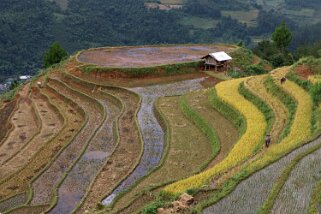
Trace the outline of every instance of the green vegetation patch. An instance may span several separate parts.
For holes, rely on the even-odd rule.
[[[287,121],[285,125],[285,127],[280,136],[280,141],[286,137],[289,134],[294,118],[297,107],[297,104],[295,100],[284,91],[283,91],[281,87],[276,84],[271,76],[270,76],[265,80],[264,84],[267,89],[267,91],[277,98],[285,105],[288,110],[289,113]]]
[[[123,73],[129,77],[140,77],[154,75],[160,76],[164,76],[178,74],[190,73],[199,71],[199,69],[202,64],[202,63],[198,61],[199,62],[191,62],[174,64],[150,67],[140,68],[115,68],[101,67],[94,65],[88,65],[81,67],[82,72],[86,73],[95,72],[108,72]]]
[[[260,59],[259,59],[249,50],[241,47],[230,53],[230,54],[233,59],[231,63],[231,68],[228,72],[228,75],[234,78],[246,77],[247,76],[258,75],[267,73],[268,71],[265,66],[270,64],[269,63]],[[259,62],[255,62],[255,60],[259,60]]]
[[[180,23],[187,26],[191,26],[195,28],[202,29],[208,29],[215,28],[216,26],[219,22],[218,20],[206,18],[194,16],[185,16],[187,17],[182,17],[182,20],[181,18]]]
[[[273,111],[267,103],[263,100],[255,95],[249,90],[245,87],[244,82],[240,85],[239,89],[239,93],[244,96],[245,100],[246,99],[255,105],[264,115],[265,119],[267,122],[267,128],[265,133],[270,133],[271,130],[273,125],[274,119],[274,113]],[[261,145],[257,145],[257,146],[254,151],[254,153],[258,151],[261,147]]]
[[[247,11],[243,10],[237,11],[231,11],[223,10],[225,11],[221,11],[222,15],[226,17],[230,17],[239,21],[240,22],[245,24],[250,27],[255,27],[257,23],[256,20],[258,16],[259,12],[258,10],[251,10]]]
[[[311,132],[314,133],[318,132],[320,128],[321,120],[320,122],[321,116],[321,111],[319,107],[319,105],[321,101],[321,83],[313,84],[309,81],[305,79],[303,79],[298,76],[292,71],[285,76],[289,79],[297,84],[310,94],[311,97],[313,101],[313,112],[311,120]]]

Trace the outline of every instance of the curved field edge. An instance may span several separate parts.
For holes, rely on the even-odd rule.
[[[158,74],[159,70],[163,70],[166,76],[167,75],[189,73],[196,72],[202,64],[202,63],[198,61],[196,62],[190,62],[173,64],[156,66],[151,67],[135,68],[118,68],[102,67],[95,65],[84,65],[80,67],[80,70],[84,73],[98,72],[98,73],[102,72],[123,73],[127,76],[130,77],[141,77],[149,75],[153,75]]]
[[[204,135],[205,138],[209,140],[212,148],[211,157],[202,164],[201,167],[197,167],[196,171],[193,172],[193,174],[198,173],[203,170],[207,167],[209,162],[218,154],[220,148],[216,136],[215,132],[199,114],[189,106],[184,95],[180,96],[165,96],[165,98],[176,97],[178,104],[179,108],[181,111],[183,116],[193,124],[199,129],[200,134]],[[173,180],[165,181],[166,182],[156,184],[154,183],[152,187],[145,188],[140,191],[126,204],[118,209],[112,211],[112,213],[116,213],[123,212],[129,207],[136,201],[138,197],[144,196],[145,192],[151,192],[155,190],[159,190],[159,188],[163,186],[178,180],[176,179]],[[167,125],[166,132],[167,143],[170,147],[171,131],[170,125],[168,119],[160,109],[158,111],[162,116],[166,122]],[[161,170],[164,165],[166,161],[169,161],[168,156],[168,152],[166,152],[166,157],[164,157],[164,160],[157,170]],[[160,102],[161,99],[158,99],[155,105],[155,109],[159,108]],[[161,202],[163,203],[156,202],[159,207],[166,202]],[[158,198],[158,196],[154,195],[155,198]],[[151,202],[152,206],[155,202]],[[152,172],[154,173],[157,171],[155,170]],[[147,207],[151,205],[148,203]],[[139,209],[136,208],[137,213]],[[158,200],[163,200],[161,199],[155,199]]]
[[[216,203],[227,195],[231,193],[236,187],[240,182],[250,177],[254,173],[265,167],[270,164],[280,159],[292,151],[287,150],[284,154],[280,154],[273,159],[267,155],[263,162],[259,160],[260,158],[259,156],[254,163],[249,164],[244,167],[236,174],[231,178],[227,180],[224,184],[212,193],[209,199],[203,201],[198,204],[195,208],[196,212],[201,212],[205,208],[210,206]],[[284,91],[281,87],[274,82],[275,81],[272,77],[268,77],[264,83],[270,93],[275,96],[284,103],[284,105],[288,108],[289,112],[296,112],[296,108],[297,104],[296,102],[289,93]],[[290,118],[287,122],[288,129],[292,128],[293,119]],[[261,157],[265,157],[262,154]],[[277,145],[272,145],[275,146]]]
[[[7,176],[16,173],[14,172],[23,167],[27,164],[29,160],[33,158],[35,153],[40,150],[47,146],[50,141],[61,133],[62,127],[63,122],[64,124],[64,119],[59,112],[56,107],[49,101],[47,96],[42,93],[38,88],[32,88],[33,93],[33,97],[32,102],[37,107],[37,111],[42,113],[40,116],[38,112],[39,120],[41,123],[40,127],[42,127],[40,133],[27,145],[26,145],[12,157],[5,162],[0,168],[0,170],[6,171],[9,173],[6,173]],[[40,109],[46,108],[45,112],[50,112],[49,114],[45,113]],[[14,169],[10,168],[11,165],[16,167]],[[48,127],[54,124],[54,128]],[[44,121],[41,121],[43,117]],[[42,124],[45,124],[43,128]],[[52,116],[49,115],[52,114]]]
[[[278,142],[281,142],[284,138],[288,136],[294,119],[296,110],[297,108],[297,103],[291,95],[282,89],[282,87],[276,83],[274,79],[270,76],[269,76],[265,79],[264,84],[269,93],[275,97],[281,102],[282,102],[287,109],[288,111],[288,116],[283,130],[280,135]]]
[[[245,132],[247,128],[247,123],[245,118],[239,111],[228,104],[224,101],[218,96],[215,88],[211,88],[209,92],[208,100],[212,107],[220,113],[232,123],[233,123],[236,128],[237,128],[239,136],[242,136]]]
[[[121,193],[115,198],[112,204],[111,204],[102,211],[97,213],[103,213],[108,210],[111,210],[118,201],[118,200],[129,192],[137,186],[140,182],[144,181],[147,177],[159,170],[160,170],[163,165],[165,160],[166,160],[168,154],[171,136],[171,131],[170,126],[168,122],[168,120],[164,114],[160,109],[159,104],[159,100],[161,99],[158,99],[155,103],[154,108],[154,112],[157,119],[164,131],[165,135],[165,145],[163,155],[159,165],[152,170],[145,176],[139,179],[132,187]],[[142,195],[146,193],[144,192],[152,191],[168,183],[167,181],[165,184],[160,184],[153,187],[147,188],[143,190],[142,191],[137,197],[141,196]],[[134,199],[130,201],[124,206],[119,210],[113,211],[111,212],[114,213],[118,213],[127,208],[136,200],[134,197]]]
[[[312,99],[306,94],[305,90],[300,87],[293,82],[287,81],[286,86],[281,87],[293,96],[298,103],[298,105],[292,127],[291,126],[290,134],[279,144],[272,147],[270,151],[270,157],[262,158],[259,162],[263,162],[269,159],[273,159],[273,157],[282,155],[282,152],[286,153],[291,150],[296,148],[302,146],[302,142],[311,137],[310,128],[311,128],[312,112]],[[287,177],[292,170],[296,163],[294,160],[285,170],[281,178],[276,183],[262,208],[262,212],[266,213],[270,211],[278,194],[282,189],[278,187],[282,187],[287,179]]]
[[[308,209],[309,214],[316,214],[320,213],[321,205],[321,180],[319,180],[316,184],[311,195],[309,207],[309,211]],[[318,149],[320,149],[319,147]]]
[[[232,106],[237,109],[246,117],[247,121],[247,129],[240,139],[234,146],[229,155],[218,164],[206,171],[199,174],[183,180],[179,181],[164,188],[164,191],[174,195],[185,191],[189,189],[198,189],[207,184],[213,177],[213,176],[233,167],[250,157],[254,151],[256,146],[262,142],[265,131],[267,125],[263,114],[250,102],[237,92],[240,85],[245,79],[237,79],[219,83],[216,87],[219,98],[220,97],[226,102]],[[242,155],[237,156],[237,154],[240,154],[240,150]],[[255,135],[251,135],[252,131]],[[245,143],[250,142],[252,143]]]
[[[235,45],[229,44],[211,44],[174,44],[152,45],[130,46],[105,47],[92,48],[85,50],[80,51],[76,53],[75,58],[78,63],[86,67],[88,66],[93,68],[94,67],[99,70],[102,71],[114,71],[116,70],[130,74],[131,73],[127,71],[136,71],[138,72],[134,72],[134,75],[138,73],[139,74],[147,74],[143,71],[146,69],[150,71],[155,71],[160,68],[168,68],[175,67],[177,64],[180,68],[181,65],[187,65],[197,63],[197,64],[201,63],[201,60],[192,60],[186,61],[179,63],[168,63],[166,64],[148,65],[140,67],[132,67],[134,68],[127,67],[121,68],[123,67],[101,66],[91,63],[83,62],[79,59],[80,55],[86,52],[109,49],[111,50],[116,49],[129,48],[138,48],[159,47],[176,47],[184,46],[182,47],[191,46],[189,47],[198,46],[210,46],[222,48],[231,48],[235,50],[239,49],[239,47]],[[84,72],[89,72],[92,70],[90,69],[86,71]]]
[[[246,99],[255,105],[263,114],[267,123],[267,126],[264,135],[265,135],[271,131],[273,124],[275,120],[275,116],[273,111],[269,105],[263,100],[259,97],[251,92],[248,88],[246,88],[244,81],[242,84],[241,82],[239,89],[239,93],[244,96],[245,100]],[[258,144],[256,148],[254,149],[254,153],[261,149],[262,145]]]
[[[309,207],[309,213],[316,213],[320,212],[321,206],[321,178],[316,184],[311,195]],[[319,104],[318,111],[320,112],[321,110],[321,104]],[[319,114],[316,115],[320,118],[318,119],[321,120],[321,117],[319,112]],[[320,130],[321,129],[321,125],[319,125]],[[321,134],[321,131],[319,131],[319,134]]]
[[[23,150],[41,131],[42,125],[40,117],[38,112],[35,106],[33,99],[31,98],[32,96],[32,92],[30,89],[29,85],[25,85],[25,88],[29,88],[27,89],[21,88],[24,90],[28,90],[26,97],[22,98],[27,100],[23,101],[23,102],[27,103],[29,100],[30,104],[26,104],[26,105],[30,105],[30,109],[32,111],[28,113],[32,114],[31,116],[36,126],[36,130],[32,132],[31,136],[28,137],[28,139],[21,147],[17,148],[18,150],[13,153],[4,161],[0,164],[2,165],[6,163],[16,156],[20,151],[21,150]],[[13,134],[14,134],[15,129],[17,129],[17,127],[13,127],[12,123],[11,125],[12,125],[12,129],[7,133],[6,137],[2,143],[4,144],[9,136]],[[18,111],[20,107],[20,102],[22,102],[22,100],[20,100],[18,106],[17,105],[17,109]],[[11,123],[11,118],[10,116],[10,122],[8,123]],[[7,175],[3,177],[7,177],[9,175]],[[17,112],[19,113],[21,111]],[[14,116],[14,114],[11,115]],[[2,144],[0,145],[3,146]]]
[[[102,125],[106,118],[107,117],[105,108],[100,102],[93,98],[79,91],[68,86],[64,83],[59,80],[55,79],[53,79],[49,77],[49,85],[51,81],[56,82],[59,84],[63,84],[61,86],[66,88],[70,90],[79,95],[83,98],[89,100],[91,100],[94,105],[98,106],[102,114],[102,118],[98,126],[92,134],[88,140],[82,148],[80,153],[74,162],[68,167],[66,171],[60,179],[60,180],[57,185],[53,188],[52,199],[53,199],[50,204],[50,207],[44,212],[48,212],[50,211],[54,208],[57,203],[58,199],[58,190],[61,185],[68,175],[68,174],[74,166],[80,159],[83,155],[88,147],[90,142],[96,134]],[[88,121],[88,115],[85,120]],[[77,133],[78,134],[81,130]]]
[[[29,183],[26,191],[27,193],[27,199],[25,203],[25,204],[15,207],[8,211],[9,212],[20,209],[20,208],[29,206],[29,204],[33,198],[33,194],[32,183],[36,180],[49,168],[51,164],[64,150],[64,149],[68,147],[71,142],[72,142],[76,135],[74,135],[69,141],[69,142],[62,147],[55,155],[45,167],[34,177],[32,179]],[[86,122],[86,114],[84,110],[78,106],[78,104],[57,91],[53,88],[50,87],[50,85],[47,85],[47,90],[51,91],[53,93],[57,96],[61,97],[62,100],[72,106],[76,106],[77,107],[77,111],[79,111],[84,119],[78,132],[85,126]],[[61,131],[67,128],[68,126],[68,122],[66,117],[64,113],[52,103],[51,99],[45,93],[44,95],[48,97],[48,99],[51,104],[52,105],[56,107],[62,117],[64,122]],[[36,155],[42,151],[40,150],[33,156],[38,156]],[[57,136],[50,141],[53,141],[59,137]],[[6,179],[9,181],[10,177]],[[14,195],[17,195],[22,193],[18,193]]]
[[[258,213],[262,214],[266,214],[271,213],[271,211],[276,200],[282,188],[291,174],[293,170],[302,159],[308,155],[313,153],[321,148],[321,143],[318,144],[304,151],[296,156],[285,168],[273,186],[266,201],[265,202],[258,212]],[[311,141],[306,142],[304,145],[310,143],[318,138],[321,133],[319,133],[313,137]],[[314,208],[309,208],[309,213],[311,213],[311,210]],[[311,200],[312,202],[313,204],[313,200]]]
[[[113,95],[109,93],[102,91],[101,93],[105,94],[104,95],[109,97],[115,105],[119,107],[120,111],[120,112],[118,115],[116,120],[113,125],[113,131],[115,138],[115,146],[111,154],[112,155],[118,146],[119,142],[120,142],[119,125],[119,120],[120,118],[123,114],[125,110],[124,104],[123,103],[120,99]],[[72,213],[76,213],[80,208],[80,207],[85,200],[86,200],[88,193],[96,181],[97,180],[97,176],[96,175],[95,178],[90,183],[86,192],[84,196],[78,204],[73,210]],[[107,163],[109,159],[110,158],[107,158],[104,163],[103,165],[97,174],[98,175],[99,173],[102,169]]]
[[[161,160],[159,166],[155,167],[151,172],[136,183],[136,185],[140,182],[141,182],[145,179],[150,175],[158,170],[163,166],[168,154],[171,138],[171,131],[170,126],[168,120],[164,114],[160,109],[159,104],[160,98],[155,102],[154,109],[155,115],[163,129],[165,134],[165,145],[162,159]],[[160,184],[150,188],[141,191],[137,197],[138,197],[144,194],[148,191],[152,191],[160,187],[160,186],[164,186],[167,182],[164,184]],[[124,206],[119,210],[114,211],[111,213],[118,213],[127,208],[137,199],[132,199],[134,200],[130,201]],[[115,203],[116,204],[121,197],[131,190],[131,189],[122,195],[119,195],[119,197],[116,197],[113,204],[111,204],[111,209]]]
[[[207,167],[210,162],[217,156],[219,152],[221,147],[220,144],[216,131],[208,124],[204,118],[187,103],[187,100],[186,95],[183,95],[180,100],[179,105],[180,103],[180,108],[186,117],[193,123],[206,135],[209,140],[211,144],[212,150],[212,154],[208,161],[202,166],[200,167],[201,171],[206,167]]]
[[[321,132],[321,119],[320,121],[321,113],[321,109],[318,102],[318,99],[314,99],[316,98],[314,97],[316,94],[312,92],[315,85],[308,80],[307,80],[300,78],[296,73],[295,75],[294,68],[296,67],[292,67],[290,71],[286,76],[288,79],[294,82],[301,87],[308,93],[309,93],[313,101],[313,114],[311,130],[312,133],[316,133]]]
[[[246,127],[246,121],[244,121],[243,116],[237,110],[233,108],[223,101],[216,94],[215,88],[211,88],[213,89],[209,89],[209,94],[208,99],[213,109],[217,110],[221,113],[219,114],[225,115],[232,124],[234,124],[240,134],[241,135],[244,131]],[[159,200],[148,205],[144,208],[146,209],[149,207],[157,207],[162,206],[165,202],[160,199]],[[191,189],[187,190],[188,193],[193,194],[198,191],[197,189],[193,190],[194,189]],[[181,100],[186,102],[185,98],[188,94],[181,98]],[[200,123],[204,122],[204,118],[200,118],[201,121],[197,121]],[[256,102],[262,104],[260,105],[264,105],[260,101],[256,99],[256,100]],[[242,89],[244,93],[249,93],[248,91],[244,91],[246,89]],[[161,193],[161,197],[162,199],[162,194],[165,195],[165,199],[166,197],[166,193]],[[194,112],[196,110],[190,109]],[[251,97],[252,99],[256,98]],[[190,108],[192,107],[186,106]],[[270,120],[271,124],[272,120]],[[250,98],[247,99],[251,100]]]
[[[79,78],[71,74],[64,70],[62,71],[61,71],[64,78],[71,79],[71,81],[75,81],[79,83],[79,84],[83,84],[94,89],[98,87],[102,87],[104,91],[104,88],[108,90],[117,90],[126,91],[126,92],[131,94],[134,96],[138,99],[138,104],[136,105],[140,106],[142,101],[141,97],[137,94],[124,88],[107,85],[101,85],[85,80]],[[139,109],[138,107],[135,111],[135,116],[134,118],[136,126],[138,129],[139,138],[142,145],[141,147],[141,151],[139,155],[139,158],[134,165],[134,166],[127,174],[123,176],[123,178],[119,180],[115,186],[110,192],[117,188],[118,185],[122,183],[122,181],[126,179],[129,174],[135,170],[142,156],[144,143],[138,123],[137,118],[137,116]],[[80,210],[80,209],[86,198],[90,189],[88,189],[88,190],[85,197],[81,200],[81,203],[77,205],[75,209],[71,212],[76,213]],[[128,191],[124,191],[126,192],[120,194],[115,198],[113,203],[109,206],[112,206],[115,202],[120,197]],[[106,193],[101,199],[102,200],[110,193]],[[93,181],[90,186],[90,188],[94,185]],[[122,102],[122,107],[123,111],[125,110]],[[118,143],[114,150],[114,151],[118,148]],[[108,92],[107,94],[113,95],[109,94],[112,92]],[[117,129],[117,133],[119,131],[118,127]],[[100,204],[100,201],[96,203]],[[107,158],[106,162],[106,164],[108,160]],[[122,116],[121,114],[120,117]]]
[[[283,171],[279,178],[274,185],[268,197],[263,205],[260,210],[260,213],[267,213],[271,212],[273,206],[278,196],[289,177],[294,169],[300,161],[306,156],[316,151],[321,148],[321,144],[319,144],[309,149],[308,149],[295,157],[291,162]],[[311,132],[313,136],[312,139],[316,139],[321,133],[321,128],[320,124],[315,122],[320,120],[319,112],[321,108],[315,103],[313,103],[313,107],[311,121]],[[304,80],[300,81],[294,74],[290,72],[291,74],[286,75],[289,79],[293,80],[296,84],[308,93],[309,93],[309,84],[306,84]],[[311,204],[314,204],[315,208],[315,199],[313,195],[311,199]],[[316,209],[311,205],[309,209],[309,213]],[[309,95],[311,100],[313,96]]]
[[[241,95],[250,102],[258,108],[264,115],[265,119],[267,122],[267,126],[265,131],[266,133],[270,132],[271,129],[274,124],[275,119],[273,111],[269,105],[260,97],[255,93],[252,90],[254,89],[248,89],[247,81],[251,79],[247,79],[247,80],[241,83],[239,88],[238,90]],[[259,144],[254,150],[254,155],[258,150],[262,150],[259,152],[264,152],[262,148],[262,144]],[[240,172],[236,171],[237,174],[233,177],[231,178],[234,179],[242,178],[242,170],[240,174]],[[202,203],[202,200],[200,203],[201,205],[197,205],[197,208],[199,212],[203,209],[199,207],[204,204],[205,199]],[[239,166],[238,168],[243,167],[248,164],[250,163],[247,161]],[[229,193],[227,190],[226,195],[223,194],[221,198],[222,198],[228,194]],[[224,184],[225,183],[221,184],[219,188],[215,188],[217,189],[222,188],[222,185],[226,185]],[[214,192],[218,192],[218,190],[214,190]],[[208,192],[207,195],[210,195],[210,192]],[[232,186],[229,187],[233,190]],[[240,170],[238,169],[236,168],[236,170]]]
[[[33,116],[36,122],[37,126],[37,130],[34,134],[23,146],[19,148],[19,150],[15,152],[12,156],[5,160],[2,164],[3,165],[5,164],[14,158],[15,158],[16,155],[20,153],[20,151],[27,147],[30,142],[32,142],[32,141],[36,136],[40,134],[42,127],[42,121],[39,115],[39,113],[36,107],[33,99],[31,99],[32,93],[32,91],[29,96],[28,96],[31,101],[32,110],[33,112]]]
[[[288,110],[284,104],[277,97],[272,95],[269,91],[271,89],[264,83],[267,81],[268,75],[261,75],[259,76],[255,76],[247,80],[244,84],[247,89],[248,89],[255,95],[265,102],[271,110],[272,111],[269,116],[274,118],[268,118],[272,120],[273,120],[271,129],[267,131],[271,136],[271,141],[272,143],[276,143],[280,142],[280,137],[286,126],[286,123],[288,119],[288,114],[289,116]]]
[[[246,122],[241,114],[236,110],[232,108],[224,102],[218,97],[217,96],[214,88],[210,90],[210,94],[208,98],[211,106],[215,109],[219,109],[218,110],[221,114],[226,116],[231,123],[234,124],[238,131],[240,136],[245,131],[246,127]],[[171,129],[169,127],[168,120],[162,112],[162,111],[158,110],[158,111],[164,120],[166,125],[166,135],[168,145],[170,141],[170,131]],[[174,182],[175,181],[169,181],[171,182],[166,182],[147,189],[143,191],[138,195],[136,196],[139,197],[148,191],[152,191],[169,184],[170,183]],[[113,213],[117,213],[122,211],[129,207],[134,203],[135,199],[133,199],[126,204],[128,205],[123,206],[121,209],[113,211]],[[159,99],[156,103],[155,108],[159,110]]]

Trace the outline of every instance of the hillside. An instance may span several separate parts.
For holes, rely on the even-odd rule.
[[[243,41],[245,45],[250,46],[270,34],[282,21],[286,21],[294,33],[294,39],[290,47],[294,48],[303,43],[310,43],[320,40],[320,25],[315,24],[320,22],[320,2],[315,0],[301,1],[274,0],[270,1],[224,1],[220,0],[210,1],[182,1],[172,0],[152,1],[153,4],[162,4],[165,8],[170,7],[175,8],[170,10],[150,9],[145,5],[152,2],[141,0],[119,1],[111,0],[107,2],[100,0],[73,0],[15,1],[3,0],[0,9],[0,47],[0,81],[10,76],[21,74],[35,74],[42,66],[42,55],[52,42],[57,41],[71,54],[79,50],[93,47],[106,46],[156,44],[163,43],[168,44],[191,43],[211,43],[215,42],[236,43]]]
[[[265,71],[259,75],[243,72],[241,61],[248,57],[249,66],[257,66],[261,60],[240,47],[222,44],[200,45],[181,45],[106,47],[81,51],[62,62],[47,69],[17,89],[11,99],[0,99],[0,159],[0,213],[190,213],[268,213],[317,213],[321,205],[321,177],[319,168],[321,161],[321,131],[320,58],[304,58],[294,65]],[[230,65],[245,77],[232,79],[222,71],[203,71],[202,64],[199,59],[210,51],[225,51],[234,57]],[[266,147],[266,134],[270,134],[271,143]]]

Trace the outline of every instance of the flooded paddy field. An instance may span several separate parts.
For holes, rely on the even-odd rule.
[[[93,64],[106,67],[129,68],[135,68],[152,66],[156,66],[168,64],[173,64],[187,62],[199,61],[201,57],[202,57],[210,53],[224,50],[225,51],[234,48],[229,46],[219,45],[180,45],[174,46],[153,46],[131,47],[119,47],[92,49],[83,52],[78,56],[78,60],[84,63]]]

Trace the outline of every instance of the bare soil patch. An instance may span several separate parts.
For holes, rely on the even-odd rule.
[[[11,122],[14,128],[6,140],[0,147],[0,153],[1,157],[0,161],[0,165],[4,164],[7,160],[11,158],[19,151],[28,144],[33,137],[38,133],[38,124],[36,119],[35,110],[29,97],[29,85],[27,85],[19,92],[20,96],[18,111],[13,114]],[[0,179],[3,178],[0,173]]]
[[[174,45],[172,46],[152,46],[130,47],[111,47],[107,48],[91,49],[83,52],[78,56],[78,60],[83,63],[94,64],[101,66],[109,67],[126,68],[134,68],[154,66],[168,64],[174,64],[178,63],[187,62],[199,61],[201,57],[209,53],[223,50],[226,51],[232,50],[234,48],[232,46],[208,45]]]
[[[305,79],[309,79],[307,78],[311,75],[313,75],[313,73],[311,69],[306,65],[299,65],[301,66],[297,66],[295,69],[295,73],[299,76]]]
[[[59,134],[56,138],[49,142],[34,156],[32,158],[23,168],[13,175],[5,179],[0,181],[0,189],[2,190],[0,193],[0,200],[9,196],[25,191],[29,186],[29,184],[35,176],[36,176],[45,168],[47,164],[51,162],[57,153],[71,140],[73,135],[69,133],[67,128],[64,128]],[[49,96],[54,105],[58,107],[65,114],[66,122],[66,126],[69,128],[74,128],[77,130],[79,130],[84,120],[84,116],[78,107],[72,103],[72,104],[55,91],[49,88],[46,88],[42,90],[45,94]],[[67,114],[69,108],[73,110],[73,114]]]
[[[0,125],[1,123],[0,130],[0,146],[2,143],[5,139],[4,139],[13,126],[10,121],[10,118],[14,111],[17,104],[17,100],[16,99],[4,105],[3,108],[0,109]],[[16,118],[15,119],[16,121]]]
[[[194,92],[187,94],[188,104],[197,112],[202,116],[209,125],[211,125],[216,132],[221,148],[219,153],[217,157],[209,164],[208,168],[210,168],[223,159],[229,152],[238,139],[238,131],[234,125],[222,115],[213,108],[209,102],[208,98],[209,94],[208,90],[204,90],[199,92]]]
[[[63,122],[63,118],[62,117],[57,110],[52,107],[49,103],[46,96],[43,95],[39,92],[37,92],[32,95],[32,99],[35,107],[39,114],[39,118],[42,123],[40,133],[35,136],[25,147],[17,152],[12,158],[7,160],[4,164],[0,166],[0,176],[5,177],[20,169],[35,155],[40,148],[44,146],[61,130]]]

